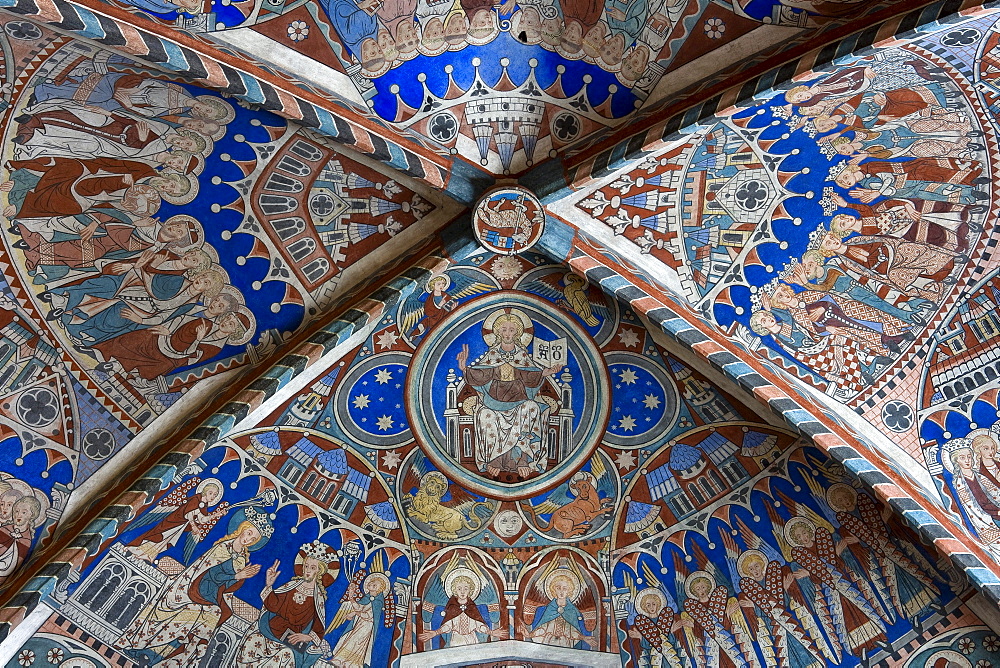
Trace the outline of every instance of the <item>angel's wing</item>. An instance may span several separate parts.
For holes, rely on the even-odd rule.
[[[741,577],[737,569],[737,561],[740,554],[740,550],[734,539],[730,536],[728,532],[721,532],[722,541],[726,550],[725,560],[729,574],[730,580],[738,593],[740,590],[739,584]]]
[[[680,604],[686,599],[685,588],[685,583],[689,574],[688,570],[684,565],[680,555],[676,554],[673,555],[674,575],[674,586],[675,600]]]
[[[748,548],[758,550],[765,554],[769,561],[781,561],[782,554],[769,543],[764,540],[754,532],[741,519],[737,518],[735,522],[736,527]]]
[[[418,295],[411,294],[404,302],[398,323],[400,332],[407,333],[411,331],[419,320],[424,316],[424,306]]]
[[[644,562],[642,565],[642,575],[648,585],[659,589],[663,589],[663,584],[648,564]]]
[[[730,585],[729,575],[721,570],[718,564],[708,558],[696,542],[691,548],[693,562],[713,576],[717,584],[724,585]]]
[[[832,525],[836,520],[836,512],[831,509],[828,505],[824,488],[818,481],[810,476],[803,476],[812,496],[824,517]]]
[[[190,559],[194,552],[197,545],[200,541],[192,532],[187,532],[183,553],[183,563],[186,565],[190,563]]]
[[[338,608],[336,613],[333,619],[327,627],[326,631],[329,632],[341,626],[348,619],[348,615],[352,610],[352,605],[347,605],[342,603]]]
[[[594,597],[594,594],[590,587],[583,584],[583,590],[576,602],[577,607],[583,617],[584,626],[588,633],[593,633],[596,627],[597,621],[597,604]]]
[[[562,279],[564,274],[560,272],[553,272],[536,278],[530,285],[531,291],[535,292],[555,302],[564,298]]]
[[[631,620],[635,613],[635,609],[634,605],[637,592],[637,588],[634,577],[626,570],[623,578],[625,587],[629,590],[628,601],[627,606],[629,610],[629,619]]]
[[[783,527],[785,522],[773,508],[772,503],[766,503],[765,508],[768,514],[773,534],[784,558],[788,562],[794,561],[792,554],[792,547],[785,538]]]
[[[776,494],[784,504],[793,511],[794,515],[804,517],[810,520],[818,527],[824,528],[831,533],[836,530],[832,523],[822,515],[803,503],[795,501],[780,491]],[[825,500],[824,503],[822,507],[825,507]]]
[[[463,299],[493,291],[497,289],[497,285],[481,280],[486,277],[482,274],[478,275],[471,275],[459,269],[447,272],[449,276],[453,282],[447,292],[454,299]]]
[[[158,522],[184,504],[187,500],[189,491],[196,488],[202,480],[196,476],[185,481],[160,500],[154,508],[131,523],[129,527],[130,530],[146,526]]]
[[[179,506],[165,506],[162,502],[151,510],[130,524],[129,531],[156,523],[163,519]]]

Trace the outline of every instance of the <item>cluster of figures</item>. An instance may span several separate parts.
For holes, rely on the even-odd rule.
[[[941,447],[940,462],[951,474],[951,489],[965,517],[982,540],[996,549],[1000,543],[1000,460],[997,453],[1000,446],[1000,423],[990,428],[980,428],[972,431],[967,436],[950,440]]]
[[[988,177],[974,155],[984,147],[973,140],[981,136],[965,113],[951,106],[956,92],[946,92],[939,82],[946,80],[939,70],[920,60],[894,56],[843,69],[818,85],[794,87],[784,97],[798,112],[791,123],[806,126],[830,158],[842,157],[829,174],[843,195],[828,187],[825,198],[831,211],[841,210],[812,235],[807,251],[774,282],[758,290],[750,323],[756,335],[769,335],[797,359],[845,392],[854,393],[873,382],[874,377],[899,355],[901,347],[913,339],[955,280],[954,271],[968,261],[970,242],[982,228],[976,217],[986,211]]]
[[[540,46],[571,60],[583,59],[619,76],[623,83],[631,85],[641,78],[649,63],[664,47],[667,37],[685,4],[679,0],[668,0],[658,12],[648,0],[609,0],[602,2],[572,0],[536,0],[520,2],[481,0],[321,0],[322,5],[349,53],[360,67],[363,77],[373,79],[420,55],[435,56],[473,46],[485,46],[507,31],[521,43]]]
[[[0,474],[0,583],[16,571],[31,550],[37,529],[46,522],[46,514],[50,504],[46,495],[8,473]]]
[[[104,55],[82,60],[51,80],[37,84],[21,113],[16,116],[13,132],[14,158],[8,163],[9,177],[0,187],[9,201],[2,214],[10,221],[9,232],[21,238],[13,246],[24,254],[24,265],[36,285],[46,286],[38,297],[51,307],[47,319],[64,328],[77,351],[95,358],[103,372],[127,374],[141,392],[166,392],[164,378],[176,370],[208,360],[226,345],[247,344],[257,325],[239,290],[232,285],[199,221],[182,214],[161,221],[157,214],[163,201],[179,204],[191,201],[198,191],[198,175],[236,112],[227,102],[213,95],[192,96],[184,87],[130,71],[133,65],[121,57]]]
[[[128,554],[152,564],[187,535],[181,572],[173,576],[129,624],[115,646],[141,664],[182,668],[202,661],[217,630],[234,614],[246,615],[252,603],[238,607],[233,595],[264,566],[253,563],[251,553],[265,546],[275,531],[267,512],[257,508],[273,503],[274,497],[266,495],[231,505],[223,500],[223,485],[219,480],[192,478],[171,491],[141,522],[141,526],[154,525],[122,547]],[[294,574],[279,586],[281,559],[276,559],[265,571],[264,586],[259,595],[261,605],[237,648],[235,665],[246,668],[263,666],[361,668],[371,665],[374,642],[381,629],[391,629],[397,622],[392,584],[385,573],[365,567],[360,558],[364,549],[356,538],[350,538],[340,552],[318,539],[300,546],[294,560]],[[333,619],[327,624],[327,591],[341,574],[349,581]],[[228,532],[190,564],[186,565],[211,529],[228,514]],[[326,637],[339,630],[338,640],[332,644]]]
[[[425,651],[445,647],[461,647],[510,637],[510,631],[503,627],[506,614],[502,615],[496,589],[481,567],[472,560],[460,557],[456,553],[445,567],[436,584],[425,596],[423,631],[417,635]],[[573,559],[559,557],[540,567],[540,573],[524,594],[523,621],[516,624],[517,634],[526,641],[552,646],[587,650],[598,649],[598,637],[595,633],[596,621],[595,598],[583,578],[580,567]],[[447,600],[442,605],[435,603],[441,591]]]
[[[625,648],[638,658],[640,667],[723,666],[737,667],[774,666],[793,668],[841,664],[851,655],[866,663],[875,651],[890,649],[889,628],[903,618],[919,629],[931,611],[942,613],[939,590],[947,581],[888,521],[890,511],[879,507],[872,498],[841,482],[827,489],[827,519],[817,513],[799,514],[785,522],[769,510],[780,550],[756,535],[738,518],[735,527],[749,548],[741,549],[727,531],[722,532],[728,574],[714,563],[703,563],[704,570],[687,573],[679,559],[674,559],[678,577],[676,597],[647,564],[637,578],[626,577],[633,603]],[[637,587],[640,576],[647,587]]]

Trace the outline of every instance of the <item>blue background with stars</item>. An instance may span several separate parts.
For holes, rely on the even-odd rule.
[[[613,410],[608,429],[612,433],[623,436],[635,436],[646,432],[655,427],[663,415],[667,405],[664,390],[657,379],[643,368],[632,364],[620,363],[610,365],[609,369],[612,386],[612,400]],[[630,427],[629,417],[635,421]]]
[[[360,428],[375,435],[397,435],[409,429],[403,398],[403,381],[406,371],[406,366],[396,363],[390,363],[372,368],[358,379],[349,392],[348,408],[350,419]]]

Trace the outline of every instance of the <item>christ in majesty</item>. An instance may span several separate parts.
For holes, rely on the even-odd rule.
[[[526,325],[517,314],[503,312],[494,318],[492,326],[484,328],[484,339],[490,347],[474,364],[468,364],[469,348],[465,344],[455,358],[467,381],[477,392],[479,401],[475,405],[476,460],[479,470],[495,478],[502,472],[516,472],[522,480],[534,472],[543,473],[548,465],[542,430],[551,409],[539,393],[546,379],[560,369],[559,365],[543,369],[535,365],[522,340]]]

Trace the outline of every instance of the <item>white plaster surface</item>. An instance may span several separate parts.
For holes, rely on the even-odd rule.
[[[477,664],[490,661],[542,661],[552,664],[563,665],[567,668],[621,668],[621,657],[617,654],[605,653],[556,647],[521,641],[507,640],[404,655],[400,661],[400,668],[456,668],[473,663]]]

